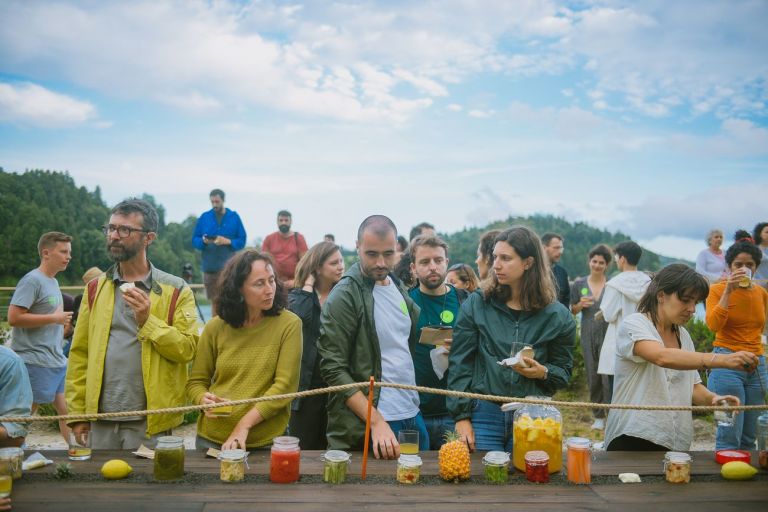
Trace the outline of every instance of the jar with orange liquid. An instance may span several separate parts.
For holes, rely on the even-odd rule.
[[[589,439],[578,437],[572,437],[567,439],[566,443],[567,449],[567,477],[569,482],[576,484],[587,484],[591,483],[591,443]]]
[[[298,481],[300,473],[300,457],[299,438],[288,436],[281,436],[274,438],[271,450],[270,465],[270,481],[276,483],[293,483]]]

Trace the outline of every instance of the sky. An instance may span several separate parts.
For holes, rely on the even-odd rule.
[[[210,209],[207,192],[216,187],[227,192],[226,205],[241,214],[250,242],[275,230],[277,210],[291,210],[296,228],[313,244],[331,231],[344,246],[353,247],[357,226],[368,214],[388,214],[404,234],[422,220],[435,224],[440,232],[451,232],[516,215],[547,213],[627,234],[659,253],[694,260],[710,227],[732,232],[768,219],[768,2],[760,0],[688,1],[471,1],[467,0],[352,2],[194,1],[4,1],[0,3],[0,166],[11,173],[37,168],[68,171],[78,185],[100,189],[107,204],[147,192],[165,206],[170,222]]]

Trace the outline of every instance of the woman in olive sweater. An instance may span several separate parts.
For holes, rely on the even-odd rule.
[[[252,249],[240,252],[228,261],[221,274],[219,283],[221,291],[215,301],[217,316],[207,323],[200,338],[197,353],[186,389],[189,400],[197,405],[295,392],[298,386],[302,346],[302,323],[296,315],[285,309],[286,298],[281,282],[275,279],[272,261],[268,255]],[[196,448],[257,448],[271,444],[273,438],[284,434],[288,422],[290,411],[290,400],[275,400],[249,405],[235,406],[231,415],[218,418],[210,408],[198,420]]]
[[[557,299],[553,278],[538,236],[530,229],[518,226],[505,230],[496,236],[493,252],[492,271],[482,285],[482,292],[473,293],[462,305],[454,330],[453,341],[449,358],[448,389],[505,396],[551,395],[558,389],[566,386],[570,378],[573,360],[572,353],[575,340],[575,323],[571,314]],[[511,413],[504,413],[496,402],[447,397],[447,405],[456,422],[456,429],[467,441],[472,449],[511,451]],[[534,358],[523,357],[528,367],[507,368],[500,366],[498,362],[513,355],[527,344],[534,349]]]

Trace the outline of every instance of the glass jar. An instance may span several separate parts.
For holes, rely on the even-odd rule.
[[[220,480],[224,482],[239,482],[243,481],[245,473],[245,464],[246,454],[245,450],[239,449],[234,449],[230,450],[224,450],[219,453],[220,467]]]
[[[340,484],[345,482],[350,456],[347,452],[339,450],[329,450],[323,454],[322,459],[324,463],[323,479],[325,483]]]
[[[270,480],[274,483],[293,483],[298,481],[300,474],[300,457],[299,438],[290,436],[275,437],[271,448],[270,467]]]
[[[508,475],[510,456],[508,453],[501,451],[490,451],[484,456],[483,461],[486,480],[488,483],[505,484],[508,479]]]
[[[0,460],[0,499],[6,498],[10,496],[12,491],[13,482],[13,478],[10,463],[8,460]]]
[[[764,469],[768,469],[768,411],[764,411],[758,418],[757,423],[757,441],[759,465]]]
[[[665,453],[664,466],[666,481],[672,483],[690,483],[691,467],[691,458],[689,454],[682,452],[669,452]]]
[[[569,482],[576,484],[587,484],[591,483],[591,440],[579,437],[572,437],[567,439],[566,443],[567,449],[567,477]]]
[[[555,407],[550,405],[525,404],[515,411],[513,425],[513,464],[519,471],[526,471],[525,454],[530,451],[545,451],[549,456],[549,473],[560,471],[562,467],[562,417],[560,413]],[[547,400],[552,400],[548,397],[527,396],[526,399]]]
[[[524,457],[525,465],[525,473],[528,481],[536,483],[548,483],[550,470],[549,467],[550,458],[546,451],[539,450],[527,452]]]
[[[18,479],[22,477],[22,465],[24,454],[23,449],[19,447],[9,447],[0,449],[0,464],[5,465],[7,462],[7,467],[10,474],[14,480]]]
[[[396,477],[398,482],[404,484],[414,484],[418,483],[420,476],[420,471],[422,464],[422,460],[420,456],[416,455],[401,455],[398,459],[397,472]]]
[[[185,455],[183,443],[183,438],[176,436],[163,436],[158,438],[157,444],[154,451],[154,479],[163,481],[183,478],[184,474],[184,467]]]

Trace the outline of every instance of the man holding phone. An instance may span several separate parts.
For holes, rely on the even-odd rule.
[[[202,251],[202,264],[203,280],[208,298],[212,303],[216,292],[216,285],[219,273],[228,259],[236,252],[244,247],[246,242],[246,233],[239,215],[235,212],[224,207],[225,193],[219,189],[214,189],[209,193],[212,209],[203,213],[199,218],[195,228],[192,243],[195,248]],[[211,314],[216,314],[214,309]]]

